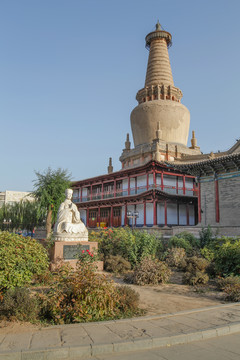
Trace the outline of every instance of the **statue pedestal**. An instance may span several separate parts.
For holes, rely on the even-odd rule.
[[[65,232],[60,234],[56,233],[53,233],[53,239],[56,243],[56,241],[65,242],[80,242],[84,244],[84,243],[88,242],[88,232],[86,228],[86,231],[80,234],[75,234],[71,233],[69,234]]]
[[[88,250],[91,252],[97,252],[98,246],[98,242],[78,241],[73,241],[71,236],[71,240],[61,241],[57,241],[54,239],[55,240],[53,248],[52,247],[50,256],[51,262],[51,270],[53,270],[54,271],[57,267],[58,263],[61,261],[69,263],[73,268],[74,269],[76,269],[76,265],[78,260],[78,254],[80,254],[82,250]],[[103,270],[103,262],[101,261],[97,261],[96,264],[98,270]]]

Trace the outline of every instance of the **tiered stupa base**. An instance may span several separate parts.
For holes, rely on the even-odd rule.
[[[202,153],[198,147],[194,148],[190,148],[182,144],[174,143],[166,143],[165,141],[158,139],[152,141],[152,143],[144,144],[137,146],[133,149],[128,150],[124,149],[121,155],[120,160],[122,164],[122,168],[129,168],[142,165],[146,163],[151,160],[155,160],[160,162],[163,161],[174,161],[182,159],[185,157],[196,155],[200,155]]]

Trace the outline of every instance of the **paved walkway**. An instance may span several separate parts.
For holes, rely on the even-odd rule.
[[[131,352],[126,352],[101,355],[93,357],[88,360],[240,360],[240,332],[233,334],[199,341],[195,341],[190,343],[144,350]]]
[[[33,332],[18,334],[8,334],[0,336],[0,360],[30,360],[79,359],[100,356],[106,354],[116,354],[122,352],[136,351],[156,348],[192,342],[240,332],[240,303],[223,305],[159,316],[143,317],[138,318],[105,322],[55,326],[44,328]]]

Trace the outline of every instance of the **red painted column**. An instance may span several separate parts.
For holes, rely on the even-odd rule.
[[[177,203],[177,223],[179,227],[179,203]]]
[[[154,168],[153,173],[153,178],[154,188],[156,188],[156,173]]]
[[[103,200],[104,196],[104,185],[102,181],[102,192],[101,197]]]
[[[189,204],[186,204],[186,220],[188,227],[189,225]]]
[[[86,217],[86,224],[88,228],[89,226],[89,208],[87,208]]]
[[[114,197],[116,197],[116,180],[114,180]]]
[[[125,212],[124,225],[127,226],[127,205],[125,202]]]
[[[201,223],[201,189],[200,182],[198,182],[198,223]]]
[[[98,218],[97,222],[99,223],[99,228],[100,226],[100,207],[98,207]]]
[[[146,226],[146,201],[144,201],[144,226]]]
[[[111,210],[110,221],[110,226],[113,227],[113,206],[111,206]]]
[[[128,195],[130,195],[130,177],[128,177]]]
[[[135,194],[137,194],[137,177],[135,177]]]
[[[147,186],[146,184],[147,187],[147,191],[149,188],[149,173],[147,173]]]
[[[164,204],[164,208],[165,222],[165,226],[167,226],[167,201],[165,200]]]
[[[157,224],[157,200],[154,200],[153,205],[153,225],[156,226]]]
[[[186,193],[186,189],[185,180],[185,174],[183,177],[183,195],[187,194]]]
[[[220,216],[219,201],[219,188],[218,179],[216,179],[215,182],[215,201],[216,217],[216,221],[218,224],[220,220]]]
[[[80,198],[80,202],[82,202],[82,188],[81,186]]]
[[[90,194],[90,200],[92,200],[92,185],[91,183]]]
[[[162,192],[164,189],[164,185],[163,180],[164,182],[163,178],[164,180],[163,176],[163,172],[161,172],[161,188]]]

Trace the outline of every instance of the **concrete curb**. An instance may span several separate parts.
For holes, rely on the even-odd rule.
[[[101,344],[81,346],[76,346],[57,348],[55,348],[15,351],[8,351],[0,353],[0,360],[53,360],[57,359],[60,360],[82,358],[80,357],[88,358],[99,355],[108,354],[113,354],[135,351],[152,349],[156,348],[191,343],[189,342],[204,340],[226,335],[228,335],[240,332],[240,322],[235,323],[227,326],[222,326],[205,330],[165,337],[158,337],[146,339],[139,339],[132,341],[127,341],[105,344]]]
[[[160,315],[152,315],[142,316],[130,318],[119,319],[115,320],[99,321],[92,323],[88,323],[90,324],[108,324],[114,323],[135,322],[142,321],[149,320],[147,321],[154,320],[165,318],[169,318],[175,316],[180,316],[194,313],[199,312],[211,311],[217,309],[233,307],[236,307],[236,305],[240,305],[240,302],[233,302],[235,303],[230,303],[213,306],[210,306],[202,308],[198,308],[189,310],[185,310],[173,313],[164,314]],[[87,323],[77,323],[75,324],[68,324],[47,326],[46,328],[42,328],[42,330],[49,329],[59,329],[67,327],[77,327],[81,324],[82,325]]]

